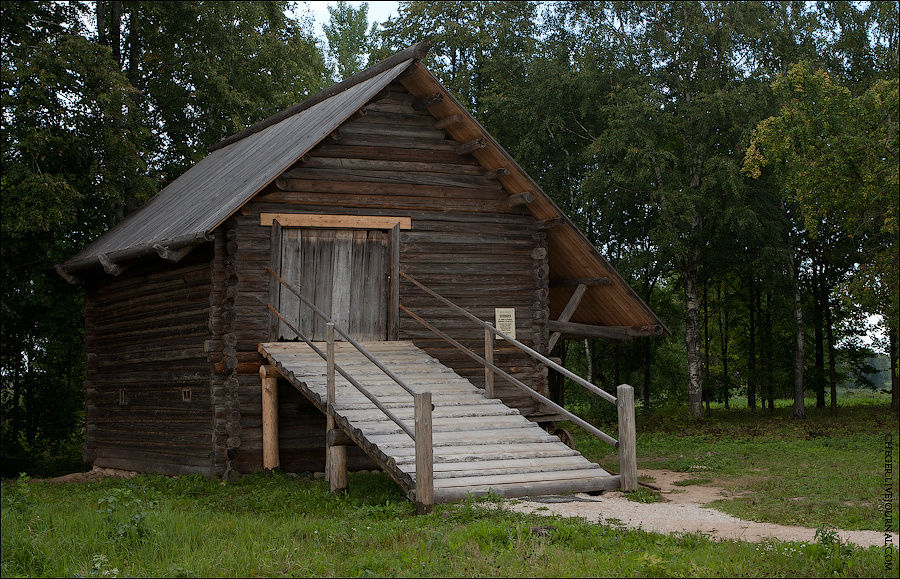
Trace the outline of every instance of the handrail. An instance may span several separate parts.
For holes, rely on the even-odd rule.
[[[335,331],[338,333],[368,359],[407,392],[413,396],[417,393],[411,388],[400,378],[378,360],[346,332],[335,324]],[[267,271],[272,275],[283,285],[316,313],[326,321],[333,322],[332,319],[294,288],[280,277],[271,267],[266,267]]]
[[[524,390],[526,394],[552,408],[600,439],[614,446],[618,446],[618,441],[589,423],[537,392],[532,388],[492,363],[473,352],[445,333],[438,329],[404,306],[400,303],[399,308],[428,329],[463,352],[471,358],[505,378],[518,387]]]
[[[431,392],[416,392],[392,371],[341,328],[326,314],[278,275],[272,268],[268,266],[267,271],[302,302],[307,305],[328,323],[327,345],[328,354],[324,355],[317,347],[270,304],[265,304],[281,321],[327,362],[327,428],[333,428],[335,413],[333,407],[336,392],[335,388],[334,371],[338,372],[413,440],[415,455],[415,499],[417,512],[423,514],[431,511],[434,503],[433,446],[432,414],[434,409]],[[399,386],[413,397],[414,432],[385,406],[377,398],[350,375],[336,364],[334,352],[334,332],[339,334]],[[337,454],[333,456],[341,465],[331,464],[332,444],[326,440],[328,469],[332,492],[346,486],[346,468],[345,455]],[[336,478],[342,479],[338,484]]]
[[[406,273],[401,271],[400,275],[408,280],[419,288],[477,324],[499,336],[541,362],[567,377],[583,387],[612,403],[616,405],[616,397],[599,388],[543,355],[515,339],[498,330],[490,324],[483,321],[466,310],[428,288]]]
[[[380,402],[375,395],[370,392],[335,362],[335,370],[339,373],[368,399],[389,418],[394,422],[408,435],[415,441],[415,433],[393,413]],[[298,330],[279,312],[270,304],[266,304],[267,309],[271,311],[293,332],[302,340],[313,349],[314,352],[327,361],[328,357],[310,340]],[[336,325],[334,330],[337,331]]]

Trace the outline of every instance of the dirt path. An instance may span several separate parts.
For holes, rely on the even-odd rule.
[[[642,470],[641,474],[652,476],[667,502],[645,504],[629,501],[619,492],[608,492],[599,497],[582,494],[568,496],[527,498],[508,502],[509,508],[520,512],[585,518],[590,521],[621,525],[627,528],[668,534],[679,532],[699,532],[714,539],[729,539],[757,542],[772,538],[784,541],[815,542],[815,529],[756,522],[743,520],[714,509],[703,507],[707,503],[734,495],[721,487],[698,485],[678,487],[672,484],[691,475],[660,470]],[[853,531],[837,530],[842,541],[865,547],[884,546],[885,535],[877,531]],[[898,546],[898,535],[891,533],[892,545]]]

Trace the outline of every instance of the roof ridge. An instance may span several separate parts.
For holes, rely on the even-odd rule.
[[[210,153],[245,138],[334,96],[407,60],[417,61],[423,59],[432,46],[431,40],[424,40],[403,50],[397,52],[385,59],[313,95],[302,101],[272,115],[239,132],[228,137],[211,146],[208,150]]]

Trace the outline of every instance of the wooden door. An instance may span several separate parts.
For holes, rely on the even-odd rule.
[[[385,340],[387,336],[388,302],[387,290],[388,244],[388,232],[376,230],[318,229],[312,228],[283,228],[282,233],[280,268],[282,279],[301,288],[301,294],[334,319],[335,323],[359,341]],[[307,337],[314,341],[326,340],[326,321],[285,288],[281,286],[278,310]],[[277,339],[294,339],[296,335],[282,322],[278,329]]]

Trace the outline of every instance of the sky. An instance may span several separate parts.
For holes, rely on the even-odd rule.
[[[333,5],[337,3],[333,1],[303,1],[298,3],[297,12],[300,14],[308,13],[315,19],[314,30],[317,35],[324,40],[324,36],[322,25],[328,22],[329,18],[328,5]],[[389,17],[398,15],[398,1],[370,1],[368,4],[368,13],[369,25],[375,22],[382,22],[388,19]],[[358,1],[348,1],[347,3],[357,9],[363,2]]]

